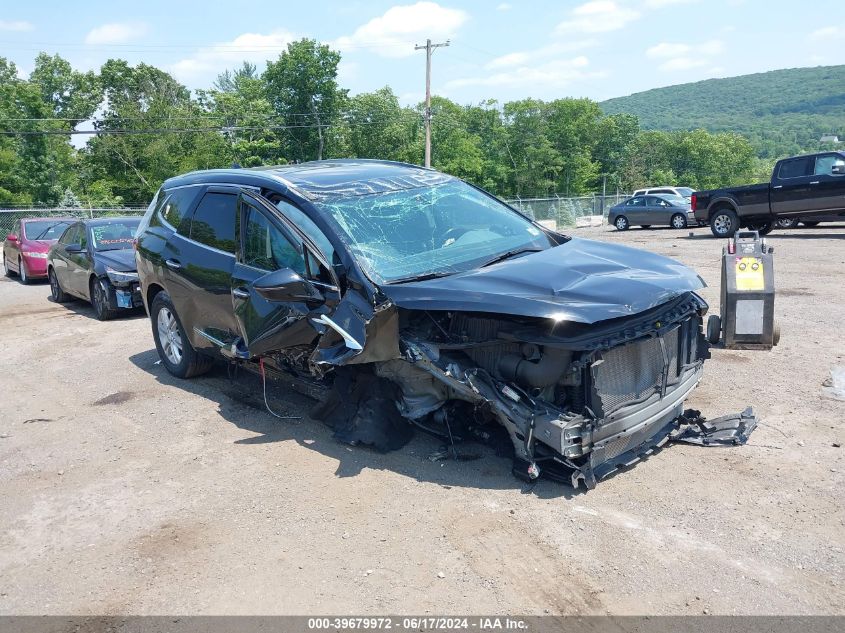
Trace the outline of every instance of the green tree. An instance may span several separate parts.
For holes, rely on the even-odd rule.
[[[314,40],[303,39],[291,43],[276,61],[270,61],[263,75],[268,97],[276,112],[288,126],[297,126],[287,130],[288,147],[287,156],[297,160],[323,159],[324,152],[331,154],[332,148],[325,145],[332,137],[326,134],[327,127],[338,123],[347,98],[347,91],[339,88],[337,81],[337,68],[341,54]]]

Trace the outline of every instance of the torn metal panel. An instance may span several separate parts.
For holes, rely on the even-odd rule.
[[[672,441],[705,446],[733,446],[745,444],[759,422],[753,408],[749,406],[740,413],[723,416],[709,421],[696,410],[687,410],[678,420],[680,426],[671,436]]]

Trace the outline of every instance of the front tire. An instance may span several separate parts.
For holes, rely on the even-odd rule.
[[[618,231],[623,231],[628,230],[630,226],[628,219],[624,216],[618,216],[615,221],[614,224]]]
[[[718,344],[721,338],[721,320],[719,315],[714,314],[709,316],[707,323],[706,332],[708,342],[713,345]]]
[[[673,215],[670,221],[670,227],[677,229],[683,229],[687,227],[687,220],[685,216],[679,213]]]
[[[26,285],[30,284],[30,279],[26,272],[25,264],[21,258],[18,259],[19,275],[19,280],[21,284]]]
[[[109,307],[108,295],[109,291],[107,283],[104,279],[99,279],[93,278],[90,283],[90,291],[91,303],[94,309],[97,319],[101,321],[106,321],[114,318],[116,312]]]
[[[739,227],[738,215],[731,208],[722,208],[715,211],[711,217],[710,222],[711,231],[714,236],[718,238],[728,238],[733,237]]]
[[[70,296],[62,290],[55,272],[51,267],[48,272],[48,278],[51,290],[51,299],[56,303],[65,303],[71,300]]]
[[[777,229],[791,229],[797,227],[799,221],[795,218],[781,218],[775,221]]]
[[[749,230],[757,231],[760,236],[768,235],[775,227],[775,222],[761,222],[759,223],[753,223],[748,225]]]
[[[205,355],[199,353],[192,347],[174,307],[166,292],[159,292],[155,297],[150,308],[150,315],[155,345],[162,363],[169,373],[179,378],[188,378],[205,373],[210,370],[213,364],[213,359]]]

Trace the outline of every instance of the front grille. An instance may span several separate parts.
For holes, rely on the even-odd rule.
[[[603,417],[626,405],[644,400],[655,393],[662,393],[665,372],[667,386],[677,382],[679,377],[681,349],[678,332],[690,330],[694,328],[675,328],[661,337],[650,338],[609,350],[602,355],[603,361],[593,366],[593,410],[599,417]]]

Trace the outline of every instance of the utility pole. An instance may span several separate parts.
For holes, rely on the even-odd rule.
[[[425,121],[425,167],[429,168],[431,165],[431,95],[430,91],[431,75],[431,58],[433,50],[440,47],[447,47],[450,43],[449,39],[444,43],[432,44],[431,39],[426,39],[426,46],[416,45],[415,50],[426,50],[426,101],[424,121]]]

